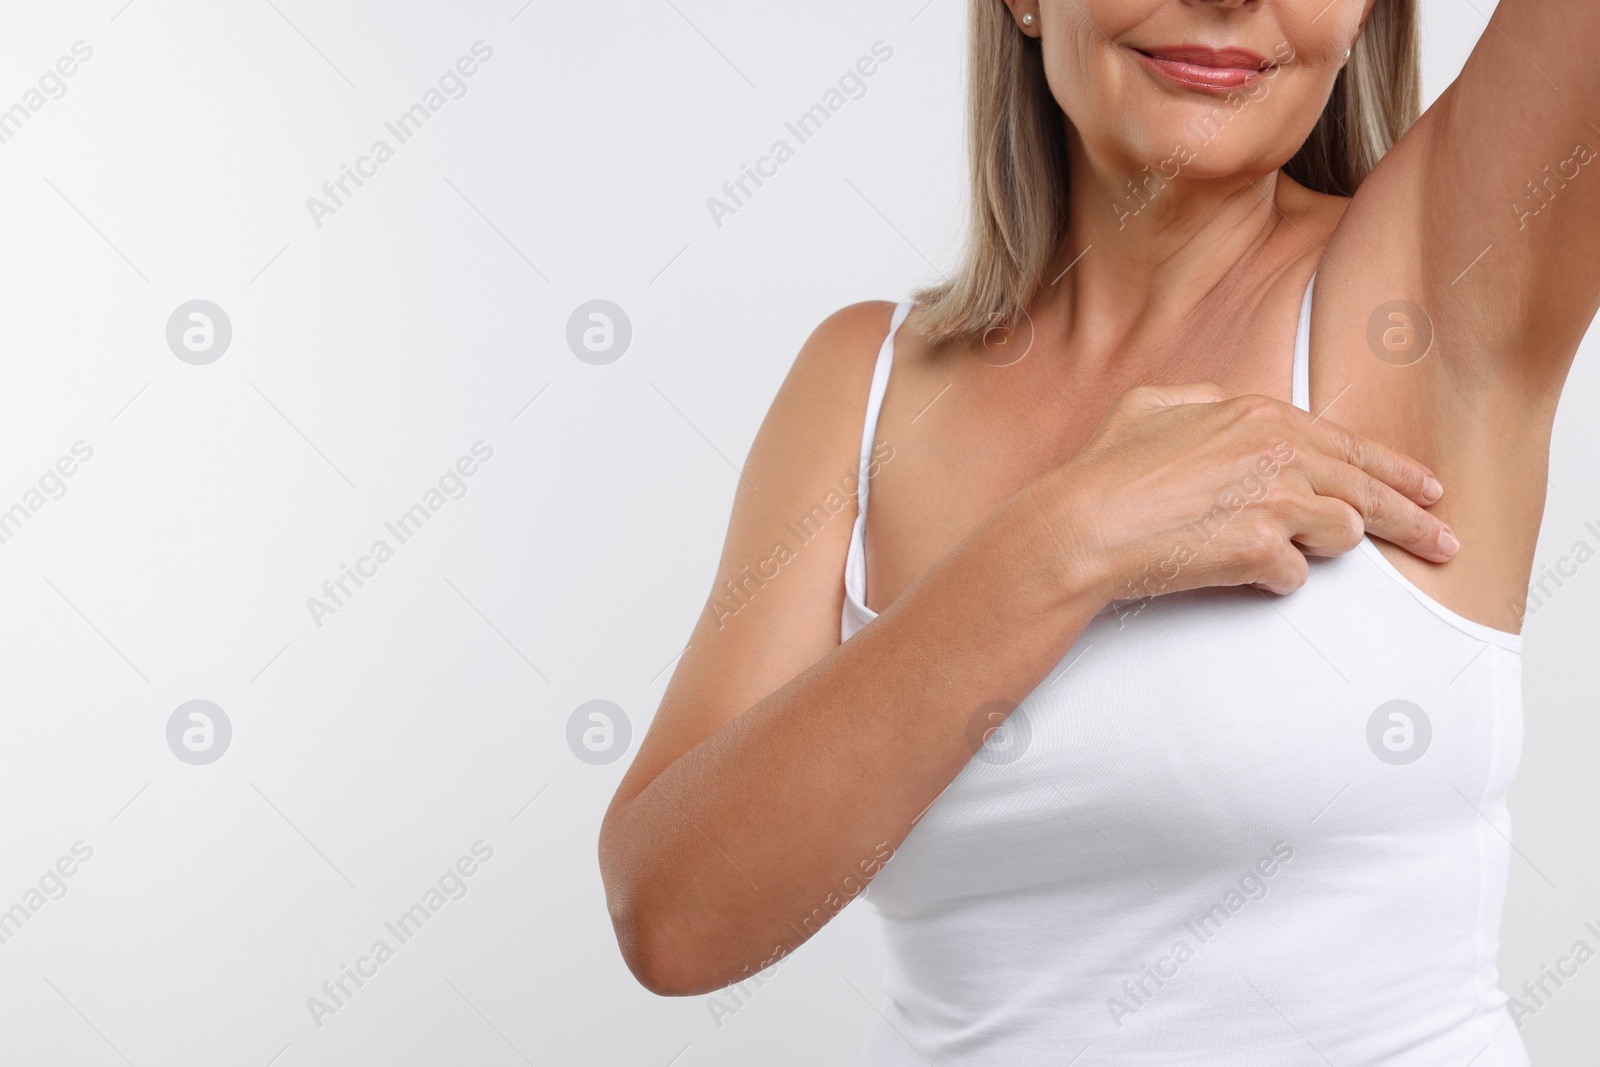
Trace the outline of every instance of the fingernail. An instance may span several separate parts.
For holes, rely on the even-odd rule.
[[[1434,477],[1430,475],[1425,477],[1422,489],[1422,498],[1426,503],[1431,504],[1441,499],[1444,491],[1442,484]]]
[[[1460,547],[1460,542],[1450,529],[1442,528],[1438,538],[1438,550],[1441,555],[1452,556],[1456,554]]]

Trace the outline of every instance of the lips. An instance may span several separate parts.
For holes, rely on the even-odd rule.
[[[1259,79],[1275,65],[1270,60],[1250,50],[1239,48],[1218,49],[1196,45],[1179,45],[1135,50],[1144,65],[1155,73],[1185,88],[1213,92],[1230,92],[1244,87]]]

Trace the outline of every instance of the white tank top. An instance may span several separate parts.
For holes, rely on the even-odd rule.
[[[1496,950],[1511,847],[1506,795],[1521,751],[1520,637],[1460,617],[1407,581],[1368,540],[1341,558],[1311,561],[1308,583],[1284,598],[1242,587],[1195,590],[1107,608],[927,810],[865,894],[884,926],[890,962],[882,987],[887,1001],[862,1054],[865,1067],[1211,1067],[1526,1067],[1527,1057],[1497,985]],[[845,640],[876,616],[863,604],[868,462],[897,332],[912,304],[898,305],[875,369],[862,441],[860,508],[846,562]],[[1292,400],[1308,408],[1310,285],[1299,319]]]

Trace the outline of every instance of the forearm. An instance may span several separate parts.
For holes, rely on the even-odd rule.
[[[985,705],[1018,703],[1045,678],[1105,601],[1098,572],[1076,551],[1060,495],[1051,483],[1037,483],[1007,503],[860,633],[673,762],[644,791],[609,813],[601,847],[613,916],[631,964],[660,992],[690,993],[716,988],[760,969],[799,945],[861,888],[971,757],[982,738]]]

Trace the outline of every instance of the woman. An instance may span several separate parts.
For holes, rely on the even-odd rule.
[[[807,341],[756,439],[738,492],[715,592],[603,825],[600,856],[619,944],[636,976],[659,994],[705,993],[775,965],[869,883],[889,941],[888,1005],[862,1060],[868,1064],[1518,1065],[1526,1062],[1494,964],[1510,851],[1505,797],[1521,742],[1519,619],[1542,509],[1549,433],[1561,385],[1600,300],[1600,174],[1585,173],[1600,139],[1600,5],[1503,0],[1459,80],[1419,119],[1415,0],[973,0],[971,31],[972,235],[959,273],[902,305],[860,304],[835,313]]]

